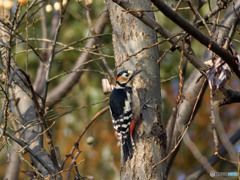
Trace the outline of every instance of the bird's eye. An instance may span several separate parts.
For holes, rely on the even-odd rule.
[[[129,77],[129,74],[124,75],[127,77]]]

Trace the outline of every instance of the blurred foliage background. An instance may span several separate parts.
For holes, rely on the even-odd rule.
[[[48,110],[49,123],[56,122],[52,129],[54,140],[54,144],[59,147],[62,158],[69,153],[76,140],[93,116],[100,110],[108,105],[107,95],[103,94],[101,83],[102,78],[106,77],[100,72],[108,73],[101,59],[98,55],[92,55],[92,62],[88,63],[87,71],[82,75],[77,86],[59,103],[52,108]],[[105,114],[98,118],[86,133],[80,142],[79,146],[82,152],[77,161],[79,170],[82,175],[104,180],[119,179],[120,161],[120,149],[115,138],[110,116],[108,111]],[[91,19],[93,24],[101,13],[105,5],[103,0],[93,0],[81,1],[71,0],[63,22],[58,41],[64,44],[69,44],[75,41],[91,36],[90,28],[86,16],[86,3],[89,3],[89,10]],[[166,42],[159,45],[160,56],[169,51],[161,61],[162,96],[163,119],[166,125],[176,101],[179,85],[179,67],[180,53],[176,51],[172,52],[168,49],[172,46]],[[192,140],[203,154],[207,157],[214,153],[214,148],[210,118],[210,103],[209,92],[207,91],[204,96],[201,106],[189,130]],[[17,65],[27,71],[31,78],[32,82],[34,82],[39,63],[34,53],[22,42],[16,41],[12,52]],[[190,150],[183,143],[175,160],[168,179],[182,179],[196,167],[200,164],[195,160]],[[38,52],[41,52],[41,40],[37,40],[31,41],[30,38],[42,38],[41,17],[36,6],[35,13],[29,12],[29,16],[19,28],[19,33],[25,38],[29,38],[29,42],[36,48]],[[51,77],[70,71],[81,51],[68,49],[57,54],[54,60],[51,72]],[[239,104],[233,104],[221,108],[221,116],[227,133],[230,137],[240,126]],[[111,26],[109,22],[104,32],[105,36],[101,37],[102,53],[108,55],[106,59],[110,67],[114,70],[114,55],[111,36]],[[155,14],[158,22],[174,33],[182,33],[181,29],[158,11]],[[3,179],[7,164],[9,147],[1,145],[0,164],[0,179]],[[222,161],[215,167],[219,171],[238,171],[228,161]],[[193,39],[192,47],[200,59],[206,48]],[[47,27],[51,27],[51,21],[54,11],[54,5],[55,1],[48,1],[48,3],[53,9],[52,11],[46,10]],[[183,10],[179,12],[180,14],[191,22],[194,16],[189,9],[184,8],[187,4],[182,3]],[[63,75],[50,82],[50,91],[67,76]],[[234,88],[240,90],[239,82],[234,76],[228,84]],[[202,16],[209,12],[209,8],[207,4],[202,7],[200,12]],[[22,172],[30,170],[28,165],[23,160],[21,168]],[[19,16],[26,11],[27,7],[31,1],[30,1],[20,7],[21,9]],[[72,45],[77,49],[84,48],[86,41]],[[194,68],[188,63],[186,78],[191,74]],[[234,42],[239,48],[239,31],[234,37]],[[53,118],[66,112],[66,111],[73,109],[73,111],[59,118]],[[8,0],[12,2],[12,13],[16,7],[16,1]],[[20,178],[25,179],[26,177],[24,173],[20,173]],[[27,153],[23,156],[30,161],[29,154]],[[205,175],[201,179],[209,179],[209,175]],[[70,161],[68,161],[64,168],[68,168]],[[236,149],[240,148],[239,144],[235,144]],[[170,4],[176,1],[167,1]],[[160,36],[159,41],[164,40]],[[0,143],[3,144],[3,138]],[[48,35],[50,35],[49,28]]]

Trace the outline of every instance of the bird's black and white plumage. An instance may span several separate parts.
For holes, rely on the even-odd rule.
[[[129,156],[130,160],[133,156],[133,149],[134,143],[132,137],[132,133],[134,126],[135,122],[130,130],[130,126],[133,121],[134,115],[135,117],[134,111],[135,107],[134,104],[135,99],[133,100],[132,78],[133,79],[140,71],[134,71],[126,70],[119,73],[118,74],[116,78],[116,86],[113,90],[110,96],[110,102],[109,102],[112,119],[113,126],[117,134],[122,147],[123,153],[123,158],[126,162]]]

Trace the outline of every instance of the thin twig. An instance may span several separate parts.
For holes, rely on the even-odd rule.
[[[180,75],[175,75],[173,76],[172,76],[166,79],[161,80],[161,83],[164,83],[173,79],[179,76]]]
[[[82,151],[78,150],[77,151],[69,166],[66,177],[67,180],[69,179],[71,170],[74,164],[75,165],[76,165],[76,161],[78,157]]]
[[[179,71],[179,79],[180,77],[179,83],[179,87],[178,96],[176,101],[177,105],[179,105],[182,97],[183,85],[183,73],[182,69],[183,55],[183,50],[181,53],[179,65],[178,67]]]
[[[95,121],[95,120],[109,109],[109,106],[108,106],[104,108],[97,113],[90,121],[83,131],[79,136],[77,140],[75,141],[74,145],[71,150],[69,154],[66,155],[64,160],[63,161],[62,166],[61,164],[61,168],[62,170],[64,166],[66,161],[67,161],[68,158],[73,156],[74,150],[78,148],[79,143],[81,139],[88,129]]]
[[[74,111],[89,107],[100,104],[101,103],[108,101],[109,98],[108,97],[98,102],[87,105],[84,105],[79,107],[73,108],[60,114],[54,115],[50,117],[48,117],[48,121],[51,121],[55,119],[58,119],[63,116],[70,113],[74,112]]]
[[[46,106],[51,107],[62,99],[74,86],[78,81],[82,74],[81,72],[78,72],[71,74],[61,83],[57,86],[48,94],[47,98],[47,102]],[[105,7],[100,16],[96,22],[94,26],[94,28],[97,34],[102,34],[106,25],[108,22],[109,17],[108,14],[106,7]],[[81,53],[73,68],[72,69],[76,70],[76,68],[81,67],[80,69],[85,68],[85,66],[81,66],[90,60],[92,52],[90,53],[86,51],[86,52]],[[88,49],[94,46],[95,44],[95,40],[92,38],[87,40],[85,47]]]
[[[197,18],[200,19],[200,20],[203,24],[207,30],[209,34],[209,36],[212,36],[212,33],[209,29],[207,25],[205,19],[204,21],[204,17],[203,19],[200,14],[194,6],[191,1],[191,0],[188,1],[189,6]]]
[[[137,56],[137,55],[145,50],[149,49],[153,47],[163,43],[169,41],[169,39],[164,39],[163,41],[152,44],[149,46],[145,47],[133,54],[128,56],[127,58],[117,65],[116,66],[114,70],[115,72],[116,70],[116,69],[123,65],[125,62],[129,61],[132,57]]]

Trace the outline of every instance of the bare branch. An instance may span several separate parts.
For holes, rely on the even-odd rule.
[[[80,71],[68,75],[68,77],[60,84],[56,87],[48,94],[47,99],[46,105],[49,107],[53,106],[55,104],[61,100],[73,87],[78,81],[82,73],[82,71]],[[108,21],[108,13],[105,8],[100,16],[97,21],[94,27],[96,34],[102,34],[106,25]],[[83,64],[90,60],[91,56],[89,53],[85,52],[79,56],[79,57],[76,63],[73,68],[73,70],[80,70],[85,68],[86,66]],[[96,43],[94,38],[90,39],[89,39],[86,44],[86,48],[92,48],[95,43]]]
[[[240,78],[240,72],[238,66],[235,62],[236,57],[232,55],[223,48],[218,45],[215,41],[211,41],[211,39],[207,36],[205,35],[182,17],[171,9],[168,5],[166,5],[163,1],[151,0],[156,7],[175,23],[177,24],[187,32],[195,38],[201,43],[217,54],[229,65],[236,75]],[[240,6],[236,7],[235,7],[238,13],[239,13]]]
[[[67,172],[66,179],[69,179],[71,170],[74,164],[75,165],[76,165],[76,161],[78,157],[82,151],[78,150],[77,151],[72,160],[70,164]]]
[[[217,134],[216,125],[216,120],[214,110],[213,95],[211,91],[210,93],[211,109],[211,117],[210,117],[212,125],[213,136],[213,140],[215,145],[215,152],[218,152],[219,147],[219,143]]]
[[[63,169],[66,162],[69,157],[72,157],[73,160],[73,155],[74,151],[78,149],[79,148],[78,146],[81,139],[88,129],[95,121],[98,117],[110,109],[109,108],[108,106],[106,107],[101,110],[90,120],[88,124],[78,138],[75,142],[74,145],[71,150],[69,154],[66,155],[64,160],[63,161],[62,166],[61,164],[61,169]]]
[[[218,105],[221,106],[228,105],[226,104],[239,103],[240,101],[240,92],[232,89],[229,87],[224,86],[226,87],[222,90],[221,91],[225,96],[224,98],[218,101]]]

